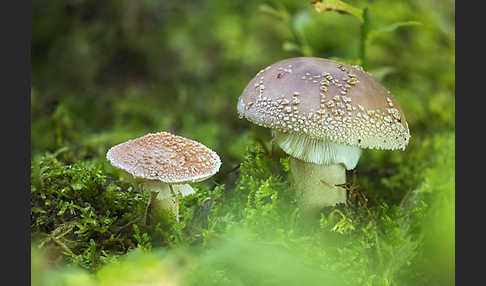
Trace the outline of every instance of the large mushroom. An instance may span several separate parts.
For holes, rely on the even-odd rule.
[[[221,164],[219,156],[201,143],[165,132],[149,134],[120,144],[110,148],[106,155],[111,164],[136,178],[143,180],[142,189],[151,193],[151,198],[148,205],[148,213],[152,205],[163,210],[170,210],[178,221],[178,194],[185,196],[195,193],[193,188],[188,184],[203,181],[218,172]]]
[[[362,148],[391,150],[400,149],[404,150],[410,138],[409,128],[404,115],[394,97],[377,81],[359,66],[353,66],[322,58],[308,57],[299,57],[280,61],[259,71],[246,87],[239,99],[237,106],[239,115],[258,125],[273,129],[275,143],[291,156],[290,167],[300,207],[306,212],[314,213],[324,207],[346,202],[346,189],[336,186],[346,182],[346,171],[355,168],[360,157]]]

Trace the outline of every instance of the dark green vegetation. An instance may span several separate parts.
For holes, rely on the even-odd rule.
[[[68,1],[34,1],[32,22],[31,191],[32,285],[136,285],[192,285],[451,285],[454,278],[454,23],[454,7],[447,1],[345,1],[358,9],[360,17],[329,11],[320,13],[307,1],[94,1],[90,0]],[[412,137],[406,151],[364,151],[355,173],[356,191],[351,192],[349,204],[323,210],[320,217],[304,219],[296,206],[292,184],[288,175],[288,158],[278,147],[270,143],[270,132],[239,119],[236,112],[237,99],[249,80],[262,68],[279,60],[302,55],[329,58],[361,64],[392,92],[406,114]],[[180,222],[166,214],[159,214],[148,227],[141,222],[148,196],[104,159],[109,146],[156,131],[166,131],[199,141],[217,152],[224,161],[219,173],[207,181],[192,185],[198,192],[181,200]]]

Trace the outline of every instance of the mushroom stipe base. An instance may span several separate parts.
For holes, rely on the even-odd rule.
[[[180,194],[184,196],[195,193],[194,189],[188,184],[169,184],[158,181],[149,181],[142,184],[142,189],[145,191],[150,192],[150,197],[147,206],[144,220],[147,225],[150,224],[150,215],[154,209],[157,211],[168,211],[174,215],[177,221],[179,221],[179,202],[178,195]]]
[[[157,195],[157,192],[150,192],[150,195],[149,200],[147,204],[144,216],[144,221],[146,225],[150,225],[151,221],[150,220],[150,216],[152,212],[153,206],[154,206]]]
[[[320,165],[312,163],[308,163],[292,157],[290,159],[290,168],[294,183],[298,204],[303,213],[309,215],[318,213],[322,208],[335,205],[341,203],[346,203],[346,189],[335,185],[346,184],[346,174],[345,167],[341,164]]]

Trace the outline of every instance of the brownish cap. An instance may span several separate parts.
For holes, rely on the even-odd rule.
[[[127,141],[113,147],[108,151],[106,156],[112,165],[127,172],[135,177],[151,180],[157,180],[167,183],[189,183],[201,181],[210,177],[215,174],[219,170],[221,163],[219,156],[201,143],[165,132],[161,132],[153,134],[148,134],[142,137]]]
[[[365,148],[386,149],[404,149],[408,143],[410,135],[405,116],[394,97],[377,81],[368,73],[358,66],[353,66],[322,58],[300,57],[280,61],[258,72],[256,76],[249,82],[239,99],[238,106],[238,114],[256,124],[274,129],[279,132],[306,135],[312,138]]]

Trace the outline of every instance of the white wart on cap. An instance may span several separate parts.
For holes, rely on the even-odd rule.
[[[258,125],[271,128],[275,131],[275,142],[288,154],[304,161],[319,164],[343,163],[348,170],[355,167],[360,155],[360,148],[381,149],[393,150],[398,149],[405,149],[410,137],[409,129],[405,117],[396,100],[381,84],[359,66],[353,66],[322,58],[300,57],[280,61],[258,72],[246,87],[239,99],[237,108],[239,115]]]
[[[206,179],[218,172],[221,164],[220,158],[216,153],[200,143],[192,140],[165,132],[150,134],[122,143],[111,148],[107,153],[106,157],[112,165],[127,172],[137,178],[160,181],[169,184],[181,184],[198,182]]]

